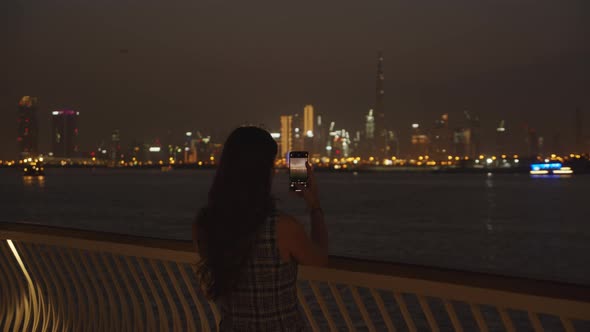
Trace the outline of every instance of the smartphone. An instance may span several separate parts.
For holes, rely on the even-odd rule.
[[[290,151],[289,154],[289,170],[290,190],[300,191],[299,186],[307,187],[308,177],[306,164],[308,161],[308,151]]]

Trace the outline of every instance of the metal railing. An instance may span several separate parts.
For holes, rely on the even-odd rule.
[[[216,305],[206,300],[194,276],[193,266],[197,257],[190,242],[147,238],[19,224],[0,223],[0,331],[215,331],[220,318]],[[590,287],[505,277],[474,273],[335,257],[331,257],[329,266],[325,268],[300,267],[298,290],[300,304],[310,328],[315,331],[333,330],[406,331],[590,331]]]

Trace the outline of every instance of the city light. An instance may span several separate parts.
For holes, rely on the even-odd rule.
[[[549,173],[547,170],[532,170],[531,169],[530,174],[535,175],[545,175]]]
[[[273,132],[272,134],[271,132],[271,137],[274,139],[279,139],[281,137],[281,133],[277,132]]]
[[[554,174],[562,175],[567,174],[573,174],[573,169],[572,171],[571,167],[563,167],[558,170],[554,170],[553,173]]]
[[[149,150],[151,152],[160,152],[161,150],[161,148],[159,147],[150,147]]]
[[[419,124],[417,123],[413,123],[412,126],[413,129],[418,129],[419,128]]]
[[[191,137],[192,136],[192,132],[189,131],[184,134],[188,137]]]

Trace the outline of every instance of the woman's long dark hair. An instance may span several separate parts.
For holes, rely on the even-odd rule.
[[[274,202],[271,195],[272,170],[277,152],[277,144],[267,131],[256,127],[241,127],[234,130],[226,140],[215,177],[209,192],[207,205],[201,209],[197,217],[197,244],[201,258],[198,265],[197,274],[209,298],[216,299],[228,294],[236,284],[243,268],[252,250],[252,246],[258,229],[274,210]]]

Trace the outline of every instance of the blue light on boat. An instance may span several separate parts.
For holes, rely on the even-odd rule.
[[[531,170],[535,171],[544,170],[558,170],[562,168],[562,164],[560,163],[541,163],[539,164],[531,164]]]

